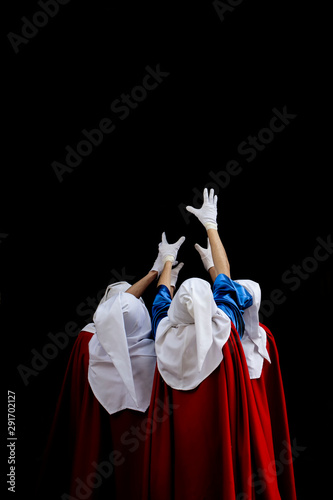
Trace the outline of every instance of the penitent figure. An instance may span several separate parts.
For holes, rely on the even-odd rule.
[[[81,331],[72,349],[56,410],[37,492],[38,498],[70,500],[74,499],[98,499],[113,498],[119,500],[138,498],[142,483],[143,457],[147,415],[156,363],[154,341],[151,331],[151,319],[142,297],[145,290],[160,274],[163,268],[160,251],[152,268],[144,277],[132,286],[126,282],[120,282],[109,285],[93,317],[93,321]],[[172,286],[175,286],[182,263],[173,270]]]
[[[183,282],[175,295],[171,295],[171,283],[172,263],[177,255],[173,248],[166,245],[161,249],[165,264],[159,280],[152,312],[152,323],[157,359],[157,369],[153,385],[151,402],[148,415],[155,425],[146,442],[143,498],[153,500],[214,500],[218,499],[239,500],[296,500],[290,441],[283,389],[274,339],[268,329],[259,324],[260,287],[251,280],[231,281],[229,261],[217,230],[217,197],[205,190],[203,206],[199,209],[187,207],[202,223],[207,231],[208,243],[207,249],[195,245],[213,281],[213,290],[207,281],[194,277]],[[167,418],[157,419],[162,400]],[[283,468],[277,471],[275,467],[283,454]]]

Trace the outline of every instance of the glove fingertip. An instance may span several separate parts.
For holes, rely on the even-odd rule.
[[[217,195],[215,195],[215,192],[213,188],[212,188],[210,192],[210,202],[215,205],[216,205],[217,197]]]
[[[207,203],[208,199],[208,189],[206,188],[205,187],[203,193],[204,203]]]
[[[195,208],[191,206],[186,206],[186,210],[189,212],[194,214],[195,212]]]
[[[177,245],[179,247],[182,245],[185,240],[185,237],[183,236],[179,238],[179,240],[174,244]]]

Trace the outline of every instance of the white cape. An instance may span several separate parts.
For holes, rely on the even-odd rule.
[[[190,390],[195,388],[217,368],[223,359],[222,349],[229,337],[231,329],[231,322],[227,315],[218,308],[214,300],[211,288],[208,282],[197,278],[192,278],[183,282],[173,299],[168,312],[168,316],[162,319],[157,328],[155,343],[158,369],[162,377],[170,387],[180,390]]]
[[[151,336],[151,322],[149,314],[142,300],[139,300],[131,294],[117,291],[113,290],[111,296],[101,301],[94,315],[94,325],[90,324],[84,330],[89,331],[95,330],[95,334],[89,342],[89,357],[88,380],[94,395],[110,415],[126,408],[145,412],[149,405],[156,362],[154,342]]]
[[[251,295],[253,299],[253,304],[243,312],[243,316],[245,324],[245,330],[241,340],[249,371],[250,378],[255,379],[260,378],[262,371],[264,359],[271,362],[266,346],[267,338],[266,332],[259,324],[259,312],[261,300],[261,292],[259,284],[251,280],[234,280],[244,287]]]

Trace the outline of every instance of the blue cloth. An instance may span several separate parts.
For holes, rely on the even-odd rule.
[[[252,296],[243,286],[235,282],[223,274],[219,274],[215,280],[213,287],[213,296],[216,303],[219,308],[224,311],[234,324],[240,336],[243,336],[245,324],[242,316],[245,309],[252,305]],[[155,340],[156,332],[159,322],[168,315],[168,310],[172,301],[169,289],[164,285],[160,285],[157,289],[157,293],[152,306],[152,333]]]
[[[216,278],[213,287],[213,293],[214,299],[218,307],[227,314],[234,324],[241,338],[242,338],[245,326],[243,316],[244,310],[252,305],[253,301],[251,294],[241,285],[232,280],[224,274],[219,274]]]
[[[160,285],[157,289],[157,293],[152,306],[152,333],[155,340],[157,327],[162,318],[166,317],[168,313],[168,310],[172,301],[169,289],[164,285]]]

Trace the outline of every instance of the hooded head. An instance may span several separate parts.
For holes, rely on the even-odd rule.
[[[176,325],[183,324],[191,324],[195,323],[195,318],[199,319],[199,315],[200,315],[206,312],[205,316],[211,318],[217,307],[213,297],[211,288],[208,282],[199,278],[190,278],[182,283],[173,300],[168,311],[168,315],[171,322]]]
[[[214,300],[211,288],[207,281],[197,278],[190,278],[182,283],[171,304],[168,312],[168,316],[171,324],[175,326],[194,325],[193,333],[196,338],[197,354],[198,368],[200,372],[207,353],[212,343],[212,319],[217,310],[216,304]]]
[[[195,388],[203,380],[216,368],[223,358],[222,349],[230,334],[230,320],[216,305],[210,285],[207,281],[197,278],[192,278],[183,282],[173,299],[169,308],[167,317],[162,319],[157,329],[155,345],[159,370],[166,383],[175,389],[188,390]]]
[[[102,298],[99,303],[98,307],[105,302],[113,297],[117,295],[121,292],[126,292],[131,286],[128,282],[122,281],[118,282],[116,282],[111,284],[107,287],[103,297]],[[96,322],[95,321],[97,309],[96,310],[93,319],[94,323]],[[144,302],[142,298],[140,298],[140,300],[144,305]]]
[[[94,319],[96,330],[96,334],[100,343],[110,358],[117,370],[132,398],[136,401],[136,397],[131,364],[129,349],[139,342],[149,338],[151,330],[151,322],[149,314],[143,302],[139,300],[133,295],[119,290],[120,287],[112,286],[111,297],[101,301],[94,315]],[[121,288],[126,288],[123,284]]]

